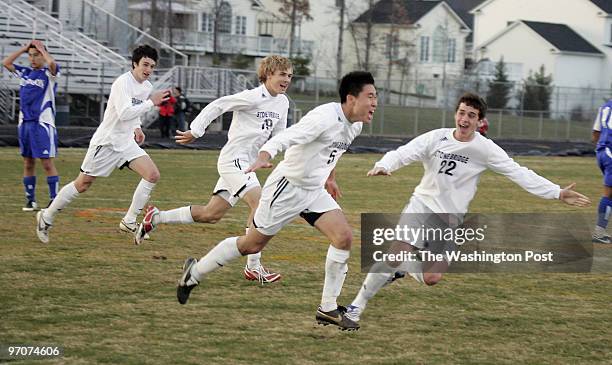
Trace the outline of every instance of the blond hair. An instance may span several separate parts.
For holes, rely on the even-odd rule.
[[[257,75],[260,82],[264,83],[270,75],[271,76],[276,70],[284,71],[292,69],[292,62],[288,58],[276,55],[272,55],[264,58],[261,62],[257,71]]]

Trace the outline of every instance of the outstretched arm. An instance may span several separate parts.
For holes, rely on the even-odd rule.
[[[573,190],[577,184],[572,183],[560,191],[559,199],[569,205],[580,207],[585,207],[591,204],[590,199],[586,196],[580,193]]]

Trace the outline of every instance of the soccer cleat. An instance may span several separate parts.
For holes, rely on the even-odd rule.
[[[193,288],[199,284],[197,280],[191,276],[191,269],[197,262],[196,258],[188,257],[183,266],[183,273],[181,278],[178,283],[177,290],[177,298],[180,304],[185,304],[188,300],[190,293]]]
[[[22,211],[39,211],[40,209],[36,201],[27,201],[23,208],[22,206]]]
[[[595,243],[609,244],[612,243],[612,240],[610,236],[606,235],[599,236],[593,235],[592,238],[592,242]]]
[[[356,323],[360,322],[360,316],[362,312],[362,309],[357,306],[349,305],[346,309],[346,311],[345,316],[349,319]]]
[[[135,236],[137,232],[139,226],[136,222],[130,223],[125,222],[123,218],[119,225],[120,230],[123,232],[130,233],[134,235]],[[144,238],[145,240],[149,239],[149,238],[148,234],[145,234]]]
[[[159,214],[159,208],[152,206],[148,206],[145,211],[144,217],[141,223],[137,228],[134,234],[134,244],[138,245],[148,238],[148,233],[152,231],[156,228],[156,224],[154,224],[154,217]]]
[[[262,284],[272,283],[277,281],[281,279],[281,275],[278,273],[271,272],[261,265],[258,268],[250,269],[247,264],[244,269],[244,275],[247,280],[253,281],[258,280]]]
[[[404,271],[396,271],[392,276],[388,278],[389,279],[385,282],[384,286],[388,285],[399,279],[403,278],[406,276],[406,272]]]
[[[346,313],[344,313],[338,308],[331,311],[327,312],[322,311],[320,307],[317,310],[316,316],[315,318],[318,324],[326,326],[331,324],[338,326],[340,330],[355,331],[360,327],[358,323],[348,318]]]
[[[52,225],[45,222],[43,216],[44,210],[37,212],[36,218],[37,222],[36,232],[38,237],[41,242],[46,244],[49,243],[49,230],[52,226]]]

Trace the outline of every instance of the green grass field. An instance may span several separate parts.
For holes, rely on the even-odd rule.
[[[242,203],[216,225],[161,226],[143,246],[133,246],[131,237],[118,231],[118,224],[139,179],[133,172],[117,171],[110,178],[100,180],[57,217],[49,246],[37,242],[34,214],[22,212],[21,159],[16,148],[1,148],[0,153],[0,195],[2,199],[0,234],[0,344],[53,344],[65,347],[65,357],[53,360],[21,360],[13,363],[106,364],[545,364],[611,364],[612,354],[611,308],[612,274],[448,274],[438,286],[424,287],[411,280],[402,280],[381,290],[362,317],[360,332],[348,333],[315,325],[314,316],[321,294],[325,256],[328,244],[322,235],[299,219],[284,229],[264,250],[263,262],[284,275],[281,282],[262,287],[242,278],[243,258],[210,275],[192,293],[189,304],[181,307],[175,300],[175,286],[186,256],[200,257],[223,238],[243,233],[247,210]],[[359,270],[359,217],[362,212],[400,212],[421,176],[422,168],[417,165],[404,168],[389,178],[365,178],[365,172],[381,156],[372,154],[344,155],[338,166],[338,179],[344,195],[340,203],[354,229],[355,242],[349,272],[339,303],[350,303],[366,275]],[[150,150],[163,175],[151,200],[162,209],[206,202],[217,178],[216,165],[217,152]],[[557,201],[548,201],[529,195],[506,178],[487,172],[482,178],[471,212],[569,212],[574,210]],[[602,182],[593,158],[517,158],[520,162],[561,185],[576,181],[580,191],[588,195],[595,204],[582,211],[595,215]],[[76,176],[85,151],[81,149],[62,149],[57,163],[64,184]],[[38,202],[47,204],[47,188],[39,166]]]

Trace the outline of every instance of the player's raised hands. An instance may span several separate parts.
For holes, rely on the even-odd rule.
[[[380,175],[389,176],[392,174],[385,169],[386,168],[380,167],[374,167],[374,168],[369,171],[368,170],[367,176],[378,176]]]
[[[176,135],[175,134],[174,138],[177,144],[187,144],[192,142],[196,139],[193,135],[190,130],[184,131],[177,130],[175,131]]]
[[[261,168],[270,168],[274,165],[268,161],[271,159],[271,155],[267,152],[263,151],[259,152],[259,153],[258,157],[254,163],[244,172],[246,173],[253,172]]]
[[[577,184],[572,183],[560,191],[559,199],[569,205],[580,207],[585,207],[591,204],[590,199],[586,196],[580,193],[573,190]]]

